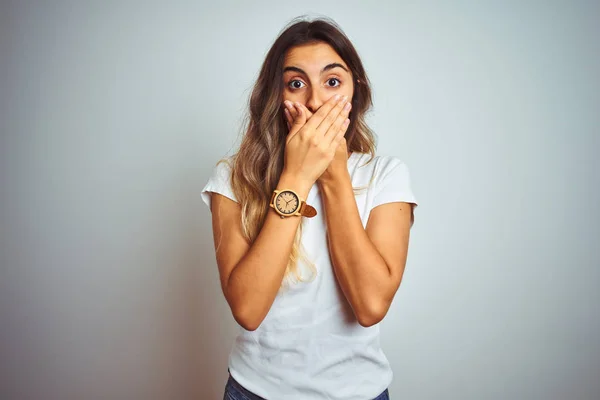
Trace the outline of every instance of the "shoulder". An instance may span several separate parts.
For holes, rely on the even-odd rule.
[[[232,155],[227,157],[223,157],[213,164],[210,172],[209,181],[210,184],[220,186],[230,186],[231,181],[231,177],[233,166],[233,159]]]
[[[224,157],[218,160],[214,166],[213,165],[213,170],[212,175],[216,175],[218,176],[225,175],[229,176],[233,167],[233,156],[227,156],[229,157]]]
[[[380,204],[399,201],[417,204],[415,196],[412,190],[411,176],[407,164],[399,157],[392,155],[376,155],[372,157],[370,154],[360,153],[357,156],[356,169],[353,175],[353,184],[355,177],[358,184],[366,184],[367,182],[373,197],[372,208]]]
[[[398,168],[406,167],[406,164],[399,157],[391,155],[378,155],[376,157],[377,171],[379,176],[384,176],[388,174],[392,171]]]
[[[367,174],[372,177],[374,182],[380,182],[385,180],[391,174],[401,172],[403,171],[408,172],[408,168],[405,162],[399,157],[392,155],[374,155],[373,158],[370,154],[364,153],[356,153],[357,161],[356,165],[357,171]]]
[[[237,202],[236,196],[234,195],[231,184],[231,174],[233,166],[233,156],[231,156],[222,158],[213,165],[209,178],[201,192],[202,199],[210,208],[211,198],[211,193],[218,193]]]

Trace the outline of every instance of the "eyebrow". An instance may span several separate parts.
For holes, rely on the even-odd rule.
[[[341,64],[339,63],[331,63],[327,65],[322,69],[321,74],[322,74],[327,71],[334,68],[339,67],[343,69],[347,72],[349,72],[348,69]],[[305,71],[300,68],[293,66],[286,66],[283,71],[284,73],[288,71],[293,71],[307,75]]]

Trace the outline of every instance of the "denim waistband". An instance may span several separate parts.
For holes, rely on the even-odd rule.
[[[234,379],[230,372],[228,367],[229,378],[227,384],[232,386],[236,388],[240,392],[250,400],[268,400],[255,394],[251,392],[245,388],[238,382]],[[381,394],[373,400],[389,400],[389,392],[386,388]]]
[[[227,384],[233,386],[245,396],[249,398],[249,400],[267,400],[251,392],[245,388],[238,382],[234,379],[232,375],[229,373],[229,376]],[[229,368],[228,371],[229,372]]]

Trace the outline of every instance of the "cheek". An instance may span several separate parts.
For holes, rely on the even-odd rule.
[[[283,101],[288,100],[294,102],[299,102],[304,103],[304,101],[303,97],[296,94],[293,94],[288,91],[284,91],[282,98],[283,98]]]

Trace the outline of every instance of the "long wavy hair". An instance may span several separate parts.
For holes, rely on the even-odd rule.
[[[270,208],[269,203],[273,191],[277,185],[284,166],[285,145],[288,129],[282,107],[284,86],[283,77],[283,65],[286,52],[294,46],[323,42],[329,44],[350,68],[354,84],[350,122],[345,136],[349,151],[371,154],[368,164],[375,156],[376,143],[374,134],[365,122],[365,115],[372,106],[372,96],[369,80],[358,54],[351,42],[339,26],[331,19],[322,17],[309,21],[303,16],[294,19],[282,30],[268,52],[249,98],[248,111],[244,118],[242,128],[243,135],[238,152],[228,159],[221,159],[230,165],[230,180],[232,190],[241,207],[243,234],[249,244],[252,244],[260,232]],[[302,221],[296,233],[285,274],[280,289],[287,287],[292,279],[297,282],[304,280],[298,267],[298,260],[304,260],[311,271],[310,281],[316,276],[316,269],[301,246]]]

